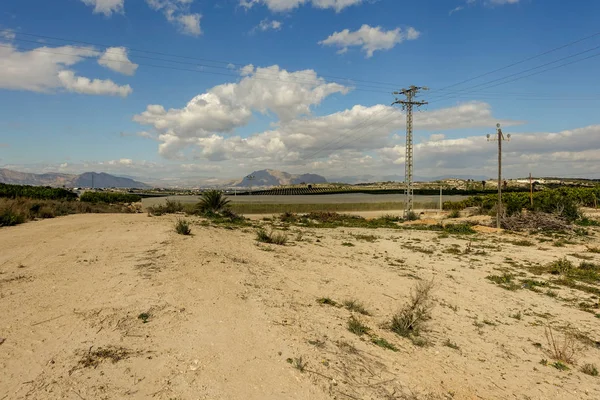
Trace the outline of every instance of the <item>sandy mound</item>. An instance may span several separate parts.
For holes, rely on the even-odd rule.
[[[0,399],[475,399],[600,399],[600,378],[584,374],[579,368],[600,360],[597,294],[544,282],[556,279],[552,274],[532,275],[532,271],[564,256],[577,265],[576,255],[600,264],[600,255],[585,249],[599,247],[598,234],[569,239],[562,247],[552,246],[548,238],[529,238],[531,245],[507,233],[501,244],[486,234],[447,237],[436,232],[389,229],[310,229],[290,227],[283,231],[291,241],[285,246],[258,244],[253,227],[214,227],[195,219],[191,236],[179,236],[172,230],[176,216],[151,217],[140,215],[75,215],[0,229],[0,338],[6,339],[0,346]],[[415,284],[433,279],[435,284],[431,300],[435,307],[420,336],[400,337],[389,329],[391,318],[406,303]],[[545,326],[550,326],[561,340],[565,332],[576,332],[577,360],[564,371],[557,368],[544,334]],[[351,315],[366,328],[360,337],[347,329]],[[352,298],[360,301],[369,315],[347,309],[344,302]],[[587,282],[584,287],[597,288],[598,284]]]

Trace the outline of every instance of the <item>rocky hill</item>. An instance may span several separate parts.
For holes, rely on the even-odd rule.
[[[79,175],[56,173],[50,173],[38,174],[21,172],[0,168],[0,183],[40,186],[64,187],[90,187],[101,188],[149,188],[150,186],[138,181],[129,178],[119,177],[104,173],[88,172]]]
[[[315,174],[291,174],[286,172],[275,170],[267,169],[265,170],[255,171],[250,174],[234,185],[239,187],[260,186],[273,186],[299,184],[306,184],[327,183],[327,179],[322,176]],[[253,176],[255,179],[249,179],[248,176]]]

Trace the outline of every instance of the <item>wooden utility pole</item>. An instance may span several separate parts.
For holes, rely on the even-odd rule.
[[[497,216],[497,228],[500,230],[501,226],[502,206],[503,208],[502,199],[502,142],[505,140],[509,141],[511,136],[509,133],[506,138],[505,138],[500,126],[499,122],[496,126],[497,128],[496,137],[497,135],[498,147],[498,193]],[[491,138],[492,135],[488,134],[487,137],[488,141],[493,141],[497,139],[495,138]]]
[[[532,175],[530,172],[529,176],[530,184],[530,204],[533,209],[533,186]]]
[[[414,100],[419,90],[428,90],[428,87],[418,87],[413,85],[408,89],[403,89],[398,92],[393,92],[394,95],[402,94],[406,96],[406,100],[401,100],[397,99],[391,105],[401,104],[403,109],[407,111],[406,118],[406,141],[405,164],[405,179],[406,189],[405,212],[405,217],[408,217],[409,213],[413,211],[413,188],[412,184],[413,178],[413,105],[418,107],[429,103],[422,101],[416,101]]]

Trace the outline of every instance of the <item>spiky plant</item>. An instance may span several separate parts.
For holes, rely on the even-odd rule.
[[[216,213],[223,210],[228,207],[230,200],[225,198],[222,192],[218,190],[210,190],[203,193],[199,202],[198,207],[202,212],[214,212]]]

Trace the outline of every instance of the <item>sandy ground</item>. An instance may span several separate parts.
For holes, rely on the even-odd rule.
[[[444,237],[435,232],[379,229],[300,229],[293,227],[287,232],[291,240],[286,246],[258,244],[252,228],[228,229],[194,224],[192,237],[177,235],[173,230],[174,216],[152,217],[141,215],[76,215],[0,229],[0,400],[9,399],[496,399],[600,399],[600,379],[578,371],[584,363],[600,363],[600,320],[592,313],[580,310],[576,304],[599,300],[575,289],[557,289],[555,298],[528,290],[506,291],[485,278],[528,262],[545,263],[569,254],[585,254],[600,263],[600,255],[586,252],[586,246],[600,246],[598,234],[560,248],[544,242],[528,248],[507,243],[518,238],[509,234],[479,233],[474,238]],[[407,299],[416,281],[431,279],[435,280],[433,316],[422,336],[429,343],[422,348],[384,328],[386,323]],[[540,364],[542,358],[552,362],[544,334],[545,326],[574,328],[587,340],[568,372]],[[371,316],[356,316],[371,328],[371,335],[384,338],[398,348],[397,352],[374,345],[367,335],[358,337],[347,330],[347,322],[352,313],[344,308],[318,304],[316,300],[324,296],[338,301],[353,298],[364,302]],[[100,349],[121,354],[113,360],[102,358]],[[454,247],[462,254],[449,254],[442,251]],[[375,235],[371,244],[362,235]],[[443,345],[449,339],[457,348]],[[147,323],[138,317],[147,312]],[[510,317],[520,312],[522,319]],[[306,364],[303,371],[294,367]]]

